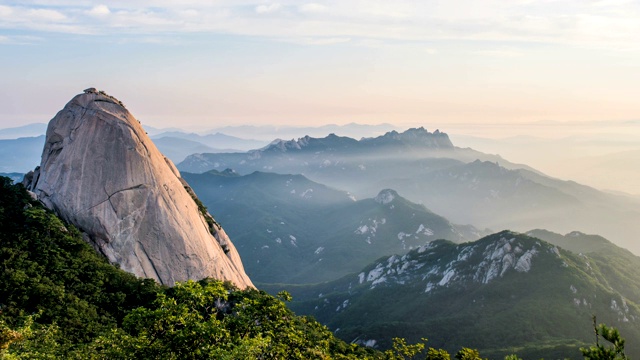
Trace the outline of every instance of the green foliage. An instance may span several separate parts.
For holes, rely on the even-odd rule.
[[[426,338],[422,338],[420,342],[413,344],[409,344],[405,338],[393,338],[393,344],[392,348],[384,352],[384,360],[395,360],[416,359],[423,354],[427,340]],[[483,360],[476,349],[463,348],[456,353],[455,357],[459,360]],[[427,351],[426,360],[450,360],[450,355],[445,349],[438,349],[430,347]],[[508,359],[511,360],[516,360],[519,358],[515,357],[514,359]]]
[[[585,359],[598,360],[625,360],[629,359],[624,352],[625,341],[621,336],[618,330],[612,327],[609,327],[604,324],[600,324],[596,326],[596,318],[593,316],[594,330],[596,337],[596,344],[588,348],[579,348]],[[599,342],[600,337],[609,342],[612,346],[605,346]]]
[[[466,348],[463,347],[461,350],[456,353],[455,358],[459,360],[483,360],[478,351],[474,349]]]
[[[445,350],[441,349],[429,348],[428,350],[426,359],[429,360],[450,360],[450,354]]]
[[[150,307],[141,307],[134,310],[125,317],[122,327],[124,331],[115,331],[98,339],[91,349],[97,352],[105,352],[108,357],[130,356],[141,359],[181,359],[220,358],[227,353],[231,335],[216,316],[218,312],[217,301],[226,299],[227,293],[221,282],[210,282],[203,286],[192,281],[176,285],[170,292],[159,294]]]
[[[335,358],[348,359],[371,358],[375,353],[359,347],[348,345],[338,340],[323,326],[311,319],[295,316],[280,299],[256,290],[240,291],[227,284],[212,280],[203,280],[199,282],[190,281],[181,283],[161,294],[150,306],[136,309],[125,317],[122,328],[100,337],[89,346],[89,353],[98,354],[100,358],[175,359],[325,359]]]
[[[8,178],[0,177],[0,339],[0,357],[4,359],[209,359],[353,359],[381,358],[381,353],[339,340],[324,326],[310,318],[296,316],[282,301],[291,301],[291,295],[283,291],[275,297],[258,290],[241,291],[229,284],[210,279],[180,283],[172,288],[161,287],[152,280],[138,279],[110,264],[83,240],[78,230],[64,223],[31,198],[21,185],[13,185]]]
[[[510,354],[510,355],[505,356],[504,360],[522,360],[521,358],[514,354]]]
[[[387,350],[385,353],[386,359],[391,360],[398,360],[411,359],[415,357],[423,351],[425,347],[425,343],[428,339],[421,339],[423,343],[408,344],[405,338],[393,338],[393,345],[392,350]]]
[[[60,327],[61,337],[71,342],[87,341],[105,329],[113,326],[123,319],[127,311],[146,303],[155,297],[159,287],[151,280],[141,280],[112,266],[83,240],[76,229],[67,225],[32,199],[21,185],[14,185],[6,178],[0,178],[0,262],[4,265],[0,270],[0,318],[10,326],[16,326],[24,314],[39,314],[36,321],[40,324],[56,324]]]
[[[65,356],[66,351],[62,350],[68,347],[60,342],[60,330],[58,326],[54,324],[44,325],[38,324],[33,321],[37,316],[28,316],[23,319],[23,324],[13,331],[19,335],[10,343],[10,351],[6,351],[9,347],[5,349],[0,349],[0,358],[7,360],[23,360],[41,359],[54,360]]]
[[[208,226],[209,231],[213,236],[218,232],[217,228],[219,225],[213,217],[214,216],[210,215],[207,208],[197,196],[191,187],[184,182],[184,187],[187,192],[191,197],[197,206],[200,213],[204,218]]]
[[[4,321],[0,320],[0,351],[7,349],[11,343],[21,340],[23,337],[22,331],[13,330],[6,325]]]

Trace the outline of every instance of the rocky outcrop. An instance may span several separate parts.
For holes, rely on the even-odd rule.
[[[207,212],[171,162],[159,152],[136,119],[124,107],[122,103],[113,97],[91,88],[73,98],[49,123],[40,167],[25,177],[25,185],[49,208],[82,231],[86,239],[107,257],[111,262],[119,264],[121,268],[141,277],[153,278],[163,284],[172,285],[178,281],[211,277],[232,282],[241,288],[254,287],[243,268],[239,255],[224,231]]]
[[[261,149],[252,151],[249,153],[258,157],[267,152],[277,153],[303,151],[343,152],[348,151],[371,151],[371,148],[381,150],[381,148],[390,147],[399,150],[407,150],[415,148],[434,150],[453,150],[454,146],[447,134],[437,130],[432,133],[428,131],[423,127],[418,128],[411,128],[401,133],[394,130],[374,138],[364,138],[360,140],[356,140],[348,137],[338,136],[332,133],[323,138],[315,138],[308,136],[303,137],[296,140],[292,139],[287,141],[278,139]]]
[[[405,147],[406,148],[416,148],[436,150],[453,150],[454,146],[446,133],[436,130],[432,133],[428,131],[423,127],[411,128],[401,133],[394,130],[386,133],[383,135],[375,138],[367,139],[362,139],[361,143],[370,145],[381,146],[388,145]]]
[[[389,189],[385,189],[380,191],[374,200],[378,203],[382,205],[385,205],[390,203],[399,195],[393,190]]]

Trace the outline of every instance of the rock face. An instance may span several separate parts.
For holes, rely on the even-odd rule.
[[[23,183],[49,208],[82,231],[86,239],[113,262],[119,264],[121,268],[138,276],[152,278],[166,285],[172,285],[178,281],[211,277],[232,282],[241,288],[254,287],[243,268],[239,255],[224,231],[206,211],[172,163],[158,151],[139,123],[124,107],[120,101],[104,93],[91,88],[73,98],[49,123],[40,167],[26,176]]]

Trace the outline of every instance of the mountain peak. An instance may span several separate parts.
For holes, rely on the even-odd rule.
[[[388,132],[383,135],[373,138],[364,138],[357,140],[347,137],[339,136],[334,133],[332,133],[323,138],[314,138],[307,135],[303,137],[286,141],[278,138],[259,151],[272,151],[281,152],[305,150],[321,151],[325,150],[334,151],[341,149],[359,150],[369,150],[373,147],[381,147],[396,146],[402,148],[411,148],[446,149],[453,149],[454,147],[447,134],[437,130],[432,133],[428,131],[423,127],[411,128],[401,133],[394,130]]]
[[[208,174],[224,177],[239,177],[240,175],[238,172],[233,169],[229,168],[224,169],[226,170],[220,171],[213,169],[206,172]]]
[[[420,135],[427,135],[431,134],[422,126],[421,127],[415,128],[410,128],[403,132],[403,134],[410,134],[419,136]]]
[[[394,190],[390,189],[384,189],[379,192],[379,193],[375,198],[374,200],[378,203],[384,205],[391,203],[396,198],[400,195]]]
[[[125,106],[121,101],[114,97],[101,90],[99,91],[95,88],[91,87],[84,90],[82,94],[77,95],[74,99],[77,98],[80,103],[86,103],[92,101],[98,101],[107,102],[118,105],[124,108]]]
[[[372,144],[401,145],[411,147],[424,147],[432,149],[453,149],[454,147],[447,134],[437,130],[432,133],[422,127],[417,128],[410,128],[401,133],[394,130],[386,133],[383,135],[375,138],[363,139],[362,141]]]
[[[84,237],[110,260],[138,276],[152,278],[170,286],[179,281],[209,277],[231,281],[243,288],[252,285],[244,270],[238,254],[225,232],[206,211],[171,161],[161,154],[146,134],[141,125],[117,98],[91,88],[73,98],[49,123],[40,167],[25,177],[25,184],[43,203],[66,221],[76,226],[84,233]]]

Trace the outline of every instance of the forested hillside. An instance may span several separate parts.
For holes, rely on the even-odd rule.
[[[163,287],[149,279],[139,279],[113,266],[86,243],[76,229],[66,224],[31,198],[21,185],[12,185],[10,178],[0,177],[0,324],[0,356],[9,359],[88,359],[174,359],[245,358],[284,359],[334,358],[353,359],[382,357],[381,353],[339,341],[323,326],[311,318],[294,316],[282,300],[290,299],[287,293],[274,297],[257,290],[240,291],[228,283],[205,279],[198,282],[186,282],[171,288]]]
[[[635,262],[611,266],[591,255],[578,255],[536,238],[509,231],[503,231],[472,242],[457,244],[443,240],[436,240],[406,254],[384,257],[364,268],[359,272],[331,282],[301,285],[261,285],[265,290],[278,291],[285,289],[293,294],[292,309],[298,313],[314,316],[344,340],[382,348],[391,346],[388,333],[415,342],[426,336],[430,345],[453,352],[465,345],[479,349],[483,355],[496,359],[515,353],[527,359],[582,359],[579,348],[593,342],[592,316],[623,331],[631,340],[626,351],[635,358],[640,354],[636,339],[640,338],[637,324],[640,319],[640,299],[636,293]]]

